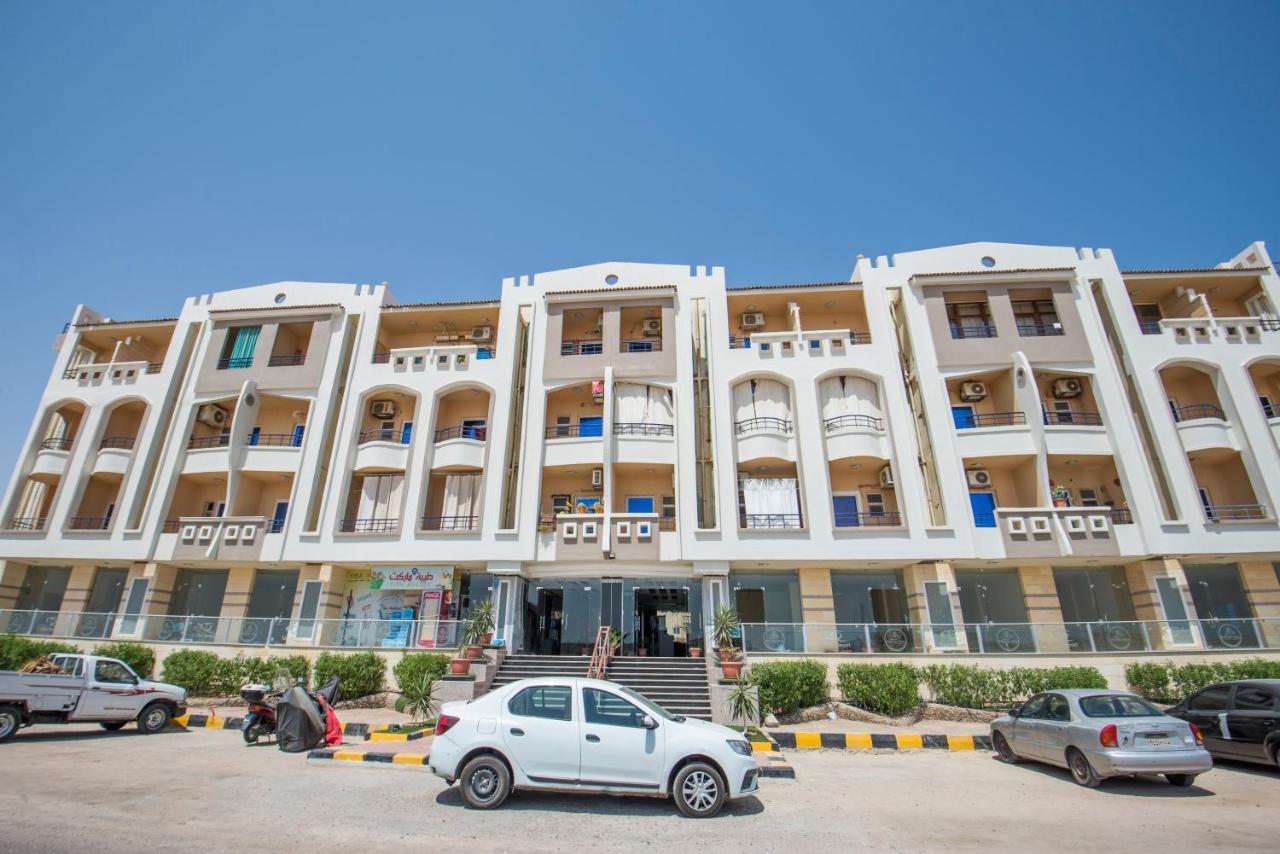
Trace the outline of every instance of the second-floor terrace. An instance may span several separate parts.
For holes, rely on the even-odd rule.
[[[454,370],[472,360],[489,360],[496,356],[498,343],[500,303],[495,300],[449,304],[384,306],[380,313],[378,330],[372,361],[375,365],[387,365],[390,371],[411,373],[442,368]]]
[[[1265,268],[1222,269],[1126,272],[1124,276],[1126,289],[1140,333],[1144,335],[1164,335],[1177,344],[1199,344],[1223,341],[1242,343],[1261,343],[1267,333],[1280,331],[1274,305],[1262,286]]]
[[[854,346],[871,342],[862,289],[847,282],[802,286],[753,287],[730,289],[727,295],[728,326],[730,331],[729,349],[752,350],[761,358],[785,357],[803,354],[810,357],[847,355]]]
[[[79,323],[68,330],[68,334],[75,334],[76,338],[69,360],[63,370],[63,380],[74,380],[79,386],[94,386],[106,384],[131,385],[142,377],[160,373],[177,326],[173,319],[146,321],[108,321]]]
[[[1169,411],[1185,451],[1194,452],[1209,448],[1241,450],[1240,439],[1219,396],[1220,375],[1217,370],[1198,363],[1166,365],[1159,370],[1159,377]]]

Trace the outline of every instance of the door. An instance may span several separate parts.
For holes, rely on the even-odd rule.
[[[251,645],[282,642],[286,635],[289,617],[292,611],[298,582],[298,570],[258,570],[255,574],[246,618],[242,623],[240,633],[240,643]]]
[[[279,533],[283,531],[285,521],[287,517],[289,502],[286,500],[276,502],[269,530],[270,533]]]
[[[951,409],[953,417],[954,426],[958,429],[963,429],[975,427],[974,407],[966,405],[953,405]]]
[[[581,758],[580,780],[583,784],[620,786],[638,789],[659,789],[664,763],[664,734],[661,721],[655,729],[646,729],[643,724],[646,714],[642,709],[618,694],[600,689],[587,687],[582,689]]]
[[[1216,755],[1236,755],[1236,749],[1231,739],[1231,732],[1228,727],[1228,703],[1231,690],[1231,685],[1215,685],[1204,689],[1188,698],[1184,718],[1198,727],[1204,739],[1206,748]]]
[[[974,521],[976,527],[996,527],[996,523],[994,511],[996,506],[994,493],[988,492],[970,492],[970,500]]]
[[[70,575],[70,567],[29,567],[8,622],[7,630],[13,633],[47,635],[53,634]]]
[[[480,441],[484,441],[487,435],[486,424],[486,419],[481,419],[472,418],[468,419],[462,419],[461,424],[462,429],[461,431],[462,437]]]
[[[954,624],[954,613],[947,583],[943,581],[925,581],[923,585],[928,624],[926,628],[927,646],[944,650],[960,648],[959,635]]]
[[[261,433],[261,426],[254,426],[248,438],[248,445],[252,446],[256,446],[260,443]]]
[[[297,424],[293,427],[291,439],[291,446],[300,448],[305,431],[305,424]]]
[[[1009,742],[1014,751],[1022,757],[1041,759],[1043,755],[1043,735],[1041,727],[1047,714],[1049,694],[1040,694],[1033,697],[1023,704],[1013,726]]]
[[[413,423],[410,421],[405,421],[401,427],[400,443],[406,445],[411,443]]]
[[[735,611],[739,619],[741,642],[746,650],[760,651],[765,649],[763,640],[766,629],[764,624],[766,619],[763,588],[740,588],[734,591]]]
[[[126,568],[99,568],[96,572],[88,601],[85,607],[85,612],[80,619],[77,628],[77,635],[82,637],[104,638],[109,637],[114,616],[119,608],[128,572]]]
[[[859,517],[858,496],[855,492],[847,494],[838,494],[833,496],[833,509],[834,523],[836,527],[851,527],[859,525]]]
[[[637,652],[650,656],[670,657],[674,656],[683,657],[687,655],[690,624],[687,590],[663,588],[659,589],[634,589],[635,645]]]
[[[598,437],[602,436],[602,416],[588,416],[579,418],[579,437]]]
[[[526,642],[528,651],[536,654],[557,655],[561,654],[561,639],[564,617],[564,593],[558,589],[545,588],[537,591],[535,606],[528,615],[528,625],[526,629]]]
[[[578,726],[573,717],[572,688],[568,685],[536,685],[524,689],[511,698],[502,714],[502,738],[511,757],[528,778],[536,782],[551,783],[576,782],[579,778],[580,754]]]
[[[136,679],[124,665],[112,659],[98,659],[85,690],[72,718],[80,720],[132,719],[139,709],[139,700],[136,688]]]
[[[1275,691],[1262,685],[1241,684],[1236,686],[1227,717],[1227,726],[1238,757],[1255,761],[1270,762],[1270,757],[1267,751],[1267,739],[1280,731],[1280,704]]]
[[[1039,746],[1045,760],[1061,765],[1065,765],[1065,753],[1068,742],[1068,730],[1071,718],[1069,703],[1063,695],[1050,693],[1044,717],[1039,723]]]

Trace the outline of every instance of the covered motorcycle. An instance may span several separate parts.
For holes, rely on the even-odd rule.
[[[336,700],[338,693],[338,679],[335,675],[313,694],[298,686],[287,689],[280,697],[276,706],[276,732],[279,749],[290,753],[302,752],[324,746],[329,742],[326,737],[331,727],[329,718],[332,714],[331,703]]]

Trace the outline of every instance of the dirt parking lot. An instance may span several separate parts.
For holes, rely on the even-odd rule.
[[[833,751],[787,752],[799,779],[763,781],[760,796],[735,803],[716,819],[698,822],[682,818],[667,801],[517,793],[496,813],[465,810],[455,790],[421,770],[313,762],[266,747],[244,747],[235,732],[175,730],[151,737],[86,728],[37,727],[0,746],[0,765],[6,770],[0,792],[0,850],[21,852],[334,850],[403,851],[409,843],[449,851],[633,851],[850,849],[902,851],[1040,851],[1064,845],[1089,851],[1138,847],[1159,851],[1276,850],[1280,773],[1243,766],[1218,766],[1189,789],[1176,789],[1157,779],[1111,781],[1098,790],[1079,789],[1063,771],[1032,765],[1004,766],[985,753],[913,752],[862,754]]]

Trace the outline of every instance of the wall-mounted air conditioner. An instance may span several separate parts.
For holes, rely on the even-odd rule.
[[[758,329],[765,326],[765,315],[761,312],[744,312],[741,317],[741,328],[745,330]]]
[[[988,392],[984,382],[969,381],[960,383],[960,398],[964,401],[980,401],[987,397]]]
[[[599,488],[603,486],[603,469],[597,468],[592,470],[591,477],[592,487]]]
[[[477,326],[472,328],[469,337],[472,342],[479,343],[483,343],[491,341],[493,331],[491,326]]]
[[[657,337],[661,335],[662,331],[662,322],[660,318],[650,318],[644,320],[642,326],[643,335],[646,337]]]
[[[373,400],[370,405],[370,413],[373,418],[384,419],[394,418],[397,413],[397,406],[394,400]]]
[[[969,487],[986,488],[991,486],[992,482],[990,474],[987,470],[979,469],[966,471],[967,482]]]
[[[1083,391],[1083,384],[1080,379],[1072,378],[1061,378],[1054,381],[1052,387],[1053,397],[1061,399],[1074,398],[1079,396]]]
[[[226,426],[229,419],[229,415],[226,409],[216,404],[206,404],[199,407],[197,411],[197,421],[211,427],[220,428]]]
[[[893,473],[891,466],[885,465],[879,472],[879,483],[882,488],[893,488],[895,484]]]

